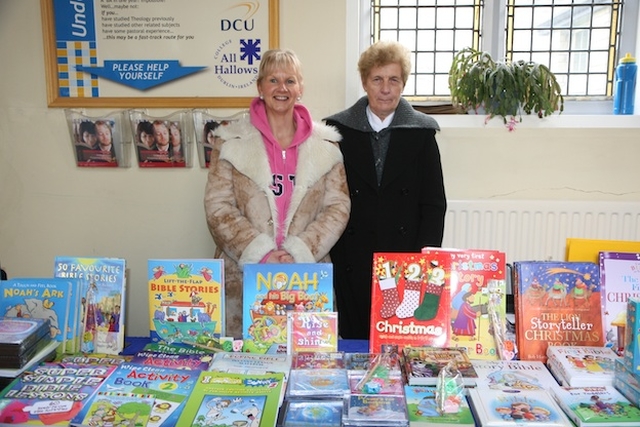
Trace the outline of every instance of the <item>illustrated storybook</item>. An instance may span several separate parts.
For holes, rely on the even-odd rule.
[[[206,370],[208,369],[213,358],[213,356],[209,354],[205,355],[188,354],[171,354],[159,352],[141,351],[133,355],[129,363],[136,364],[163,367],[174,369],[199,370]]]
[[[459,411],[451,413],[439,413],[438,406],[436,400],[436,387],[418,386],[405,385],[404,389],[409,422],[410,427],[443,427],[452,426],[475,427],[475,421],[466,397],[463,396],[459,404]]]
[[[550,388],[559,386],[559,384],[544,363],[537,361],[503,360],[470,360],[478,375],[476,386],[478,388],[488,388],[500,390],[547,390]]]
[[[436,252],[431,253],[373,253],[373,263],[371,320],[369,344],[369,352],[374,353],[393,351],[400,352],[404,346],[445,346],[449,344],[450,330],[449,324],[450,312],[450,258],[447,254]]]
[[[351,394],[347,399],[347,408],[346,415],[343,419],[343,426],[370,426],[374,427],[395,426],[408,426],[407,410],[404,395],[359,394]]]
[[[248,264],[244,266],[243,277],[243,329],[244,351],[260,353],[277,352],[287,344],[287,311],[321,312],[326,311],[334,312],[333,285],[333,265],[328,263],[292,264]]]
[[[154,406],[151,411],[150,417],[154,420],[154,427],[171,427],[175,426],[180,413],[184,407],[184,403],[191,392],[201,371],[197,370],[172,369],[145,365],[139,365],[127,362],[119,364],[112,373],[100,386],[97,391],[113,393],[149,395],[155,398]],[[77,419],[84,420],[88,415],[92,404],[96,401],[97,397],[93,396],[83,407],[81,412],[77,415]]]
[[[89,407],[71,421],[70,427],[86,427],[135,426],[146,426],[155,424],[157,415],[152,415],[156,396],[141,394],[99,391],[95,395]]]
[[[208,343],[219,339],[224,333],[224,273],[223,260],[217,259],[148,259],[148,291],[150,318],[150,337],[153,342],[162,341],[166,343],[188,344],[196,346],[208,347]]]
[[[4,281],[0,281],[0,286],[2,290],[2,299],[0,299],[0,312],[1,316],[48,319],[50,323],[51,338],[59,342],[58,352],[72,352],[77,351],[81,330],[76,326],[80,324],[81,306],[81,289],[78,281],[67,278],[33,278],[14,278]]]
[[[436,386],[439,373],[451,361],[455,361],[457,368],[463,376],[465,386],[475,386],[478,379],[478,375],[468,355],[465,347],[435,347],[404,347],[402,354],[407,384],[412,385],[419,385]]]
[[[567,415],[578,427],[589,426],[607,427],[628,426],[640,426],[640,409],[628,400],[625,396],[612,386],[586,386],[584,387],[561,387],[551,390],[557,402]]]
[[[282,373],[286,382],[291,366],[291,356],[286,354],[266,354],[239,352],[220,352],[213,355],[213,359],[208,370],[214,371],[253,374]]]
[[[124,348],[126,300],[126,263],[124,259],[118,258],[96,257],[79,257],[57,256],[54,261],[54,277],[77,280],[81,283],[82,309],[80,321],[74,324],[81,325],[81,351],[87,353],[96,353],[119,354]]]
[[[613,349],[607,347],[587,346],[549,346],[547,349],[547,364],[550,370],[565,381],[567,386],[612,385],[615,374],[615,367],[616,361],[621,358],[615,353]]]
[[[345,410],[345,404],[343,399],[297,399],[284,401],[279,413],[277,427],[342,427],[342,420]]]
[[[445,253],[450,257],[451,267],[450,280],[451,302],[450,322],[451,332],[449,346],[461,346],[466,347],[470,358],[491,360],[504,359],[514,359],[513,354],[509,357],[502,357],[499,353],[494,335],[494,329],[489,312],[491,306],[499,319],[504,323],[506,314],[506,256],[504,252],[493,250],[469,249],[423,248],[423,253]]]
[[[514,262],[514,274],[513,286],[515,305],[515,324],[518,350],[520,360],[538,360],[546,363],[546,350],[548,345],[575,346],[604,346],[604,338],[602,298],[598,263],[590,262],[524,261]]]
[[[347,396],[350,391],[347,370],[336,368],[318,368],[316,369],[291,369],[289,376],[286,393],[287,397],[327,397],[331,398]]]
[[[600,277],[601,284],[604,295],[603,299],[604,307],[605,346],[613,348],[621,356],[624,351],[624,333],[626,325],[627,306],[628,298],[633,297],[640,297],[640,252],[618,252],[600,251],[599,255]]]
[[[569,419],[549,392],[541,390],[518,391],[510,390],[499,390],[475,388],[467,389],[470,404],[478,427],[506,427],[510,426],[517,427],[568,427],[572,425]]]
[[[233,426],[238,425],[275,426],[278,414],[283,377],[282,373],[256,374],[248,374],[202,371],[176,425],[181,426],[204,425],[221,425]]]
[[[166,344],[159,342],[150,342],[144,346],[143,350],[146,351],[158,352],[172,354],[196,354],[201,355],[212,354],[212,351],[210,350],[179,344]]]
[[[289,311],[287,314],[287,353],[290,354],[300,352],[334,352],[338,351],[338,312],[317,312]]]
[[[0,425],[50,425],[67,426],[116,367],[108,365],[104,366],[75,364],[44,363],[27,371],[12,381],[0,394]]]

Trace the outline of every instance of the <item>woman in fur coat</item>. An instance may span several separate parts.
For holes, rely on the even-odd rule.
[[[306,263],[329,262],[329,251],[340,236],[349,218],[350,202],[341,151],[337,146],[340,136],[336,129],[313,121],[307,109],[299,103],[303,90],[300,64],[295,54],[288,50],[269,50],[262,56],[257,82],[259,97],[252,101],[248,114],[236,121],[216,129],[216,138],[212,152],[204,201],[207,224],[216,245],[215,258],[224,259],[225,277],[226,336],[242,337],[242,269],[244,264],[261,263]]]

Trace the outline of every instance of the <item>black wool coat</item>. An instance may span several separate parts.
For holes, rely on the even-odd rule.
[[[413,109],[408,102],[402,98],[390,126],[390,141],[380,185],[377,181],[371,138],[375,133],[368,124],[365,109],[368,102],[365,96],[352,107],[325,120],[327,124],[335,126],[343,137],[340,147],[343,154],[351,200],[351,214],[346,229],[330,253],[334,268],[334,287],[338,312],[341,337],[347,339],[369,339],[373,252],[419,252],[423,246],[440,246],[442,242],[446,201],[440,155],[435,136],[438,127],[437,122],[428,116]]]

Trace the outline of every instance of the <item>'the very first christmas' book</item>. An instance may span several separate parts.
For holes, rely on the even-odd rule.
[[[244,266],[243,277],[243,334],[245,351],[260,353],[286,352],[287,336],[287,311],[315,312],[333,311],[333,267],[331,263],[299,264],[248,264]]]
[[[215,259],[148,259],[148,278],[150,321],[150,337],[153,342],[163,341],[169,343],[206,344],[215,337],[219,338],[224,332],[224,279],[223,260]]]
[[[590,262],[524,261],[514,262],[514,280],[513,284],[515,300],[516,332],[520,360],[538,360],[546,363],[546,350],[548,345],[571,346],[604,346],[604,338],[602,299],[598,264]]]
[[[372,299],[369,351],[373,353],[388,352],[389,349],[400,351],[406,346],[445,346],[449,344],[450,329],[449,325],[450,311],[450,258],[447,254],[431,253],[374,253],[373,258]]]

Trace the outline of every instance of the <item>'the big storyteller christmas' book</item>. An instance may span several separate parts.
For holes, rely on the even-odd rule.
[[[630,297],[640,297],[640,253],[634,252],[612,252],[604,251],[599,253],[600,273],[601,284],[604,295],[604,313],[605,345],[614,349],[621,356],[624,349],[624,332],[626,324],[627,302]]]
[[[604,346],[604,338],[602,300],[598,264],[589,262],[524,261],[514,262],[514,279],[513,284],[515,300],[516,332],[520,360],[538,360],[546,363],[546,350],[548,345],[573,346]]]
[[[255,374],[249,374],[202,371],[181,415],[175,427],[183,427],[196,425],[261,426],[275,426],[278,413],[283,377],[283,373]]]
[[[223,260],[217,259],[148,259],[148,275],[150,322],[150,337],[153,342],[163,341],[169,343],[203,344],[224,334],[224,277]]]
[[[245,351],[260,353],[277,352],[287,344],[287,310],[312,312],[333,311],[333,267],[331,263],[299,264],[248,264],[244,266],[243,277],[243,334]]]
[[[81,335],[81,351],[87,353],[96,353],[119,354],[124,348],[125,325],[126,263],[124,259],[116,258],[96,257],[92,258],[57,256],[54,263],[54,277],[79,280],[82,285],[82,318],[77,324],[83,327]]]
[[[373,257],[372,298],[369,349],[371,353],[386,352],[390,349],[400,351],[406,346],[448,346],[450,331],[449,323],[450,313],[450,258],[447,254],[435,253],[374,253]]]

